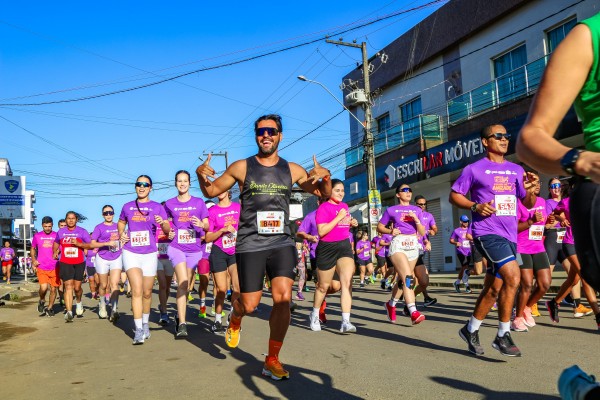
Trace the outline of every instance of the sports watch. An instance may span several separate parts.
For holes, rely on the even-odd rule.
[[[577,175],[574,169],[576,163],[580,155],[584,151],[576,148],[570,150],[561,158],[560,163],[562,168],[567,174],[572,176]]]

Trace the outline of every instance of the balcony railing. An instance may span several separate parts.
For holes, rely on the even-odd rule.
[[[447,103],[448,127],[453,126],[472,118],[477,115],[491,110],[504,104],[529,95],[536,91],[539,85],[544,70],[547,64],[548,56],[543,57],[499,77],[490,82],[454,98]]]
[[[419,116],[400,124],[394,126],[382,132],[376,134],[374,138],[374,151],[376,156],[400,147],[408,143],[421,138],[426,139],[442,140],[442,134],[441,117],[437,115],[419,115]],[[346,149],[345,154],[347,168],[359,164],[363,162],[364,149],[362,145]]]

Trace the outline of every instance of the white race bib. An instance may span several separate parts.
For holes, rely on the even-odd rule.
[[[496,209],[496,216],[517,216],[516,208],[517,204],[516,200],[516,196],[512,195],[495,195],[495,203],[494,205]]]
[[[259,234],[284,234],[284,211],[257,211],[257,225]]]
[[[461,244],[461,247],[468,249],[470,249],[471,245],[470,246],[470,241],[468,240],[463,240]]]
[[[150,235],[149,231],[132,231],[134,232],[130,232],[130,242],[132,247],[136,247],[149,246],[150,244]]]
[[[78,256],[78,248],[74,247],[65,247],[64,250],[64,254],[66,258],[77,258]]]
[[[211,252],[213,243],[211,242],[209,243],[207,243],[205,249],[205,253],[210,254]]]
[[[236,246],[237,230],[236,232],[224,234],[222,237],[222,244],[224,249],[232,248]]]
[[[416,236],[408,235],[399,235],[400,239],[399,246],[400,249],[405,250],[411,250],[419,248],[419,244]]]
[[[158,252],[161,255],[166,255],[167,253],[168,247],[168,243],[159,243],[157,244]]]
[[[544,229],[544,225],[531,225],[529,229],[529,240],[536,241],[541,241],[543,238]]]
[[[177,234],[177,243],[182,244],[192,244],[196,243],[196,231],[192,229],[178,229]]]
[[[561,230],[563,231],[558,230],[560,231],[557,231],[557,238],[556,242],[560,244],[562,244],[565,236],[566,234],[566,230]]]

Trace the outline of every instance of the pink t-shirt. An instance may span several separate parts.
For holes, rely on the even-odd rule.
[[[545,222],[547,218],[546,204],[546,200],[540,197],[537,197],[536,202],[533,208],[527,209],[522,203],[520,198],[517,203],[517,211],[518,221],[521,222],[527,221],[528,219],[533,218],[536,212],[541,212],[543,216],[542,220],[532,225],[529,229],[519,232],[517,238],[517,252],[524,254],[535,254],[545,252],[543,237]]]
[[[555,209],[555,212],[559,213],[564,212],[566,219],[571,223],[570,215],[569,198],[563,198],[559,203]],[[571,226],[566,229],[565,237],[564,235],[563,243],[568,244],[574,244],[574,239]]]
[[[38,268],[39,269],[47,271],[56,269],[57,260],[53,256],[53,244],[56,238],[57,233],[53,231],[49,234],[47,234],[43,231],[42,231],[35,234],[32,240],[32,248],[36,248],[36,258],[39,263]]]
[[[218,205],[213,206],[208,212],[209,226],[210,224],[209,231],[214,232],[222,228],[230,225],[235,228],[235,233],[226,233],[222,235],[216,240],[213,243],[227,254],[232,256],[235,252],[235,247],[239,222],[241,207],[239,203],[232,203],[227,207],[222,207]]]
[[[322,241],[327,242],[335,242],[349,239],[349,233],[351,218],[347,204],[342,202],[335,204],[328,201],[323,203],[318,207],[316,215],[316,221],[317,225],[322,224],[326,224],[335,219],[340,210],[345,209],[347,213],[346,217],[341,220],[331,231],[319,239]]]

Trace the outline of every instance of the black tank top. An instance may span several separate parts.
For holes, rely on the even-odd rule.
[[[247,166],[245,179],[240,196],[241,210],[236,247],[236,252],[243,253],[267,250],[284,246],[295,246],[289,227],[289,203],[292,185],[291,171],[288,162],[282,158],[272,167],[263,166],[253,156],[246,159]]]

